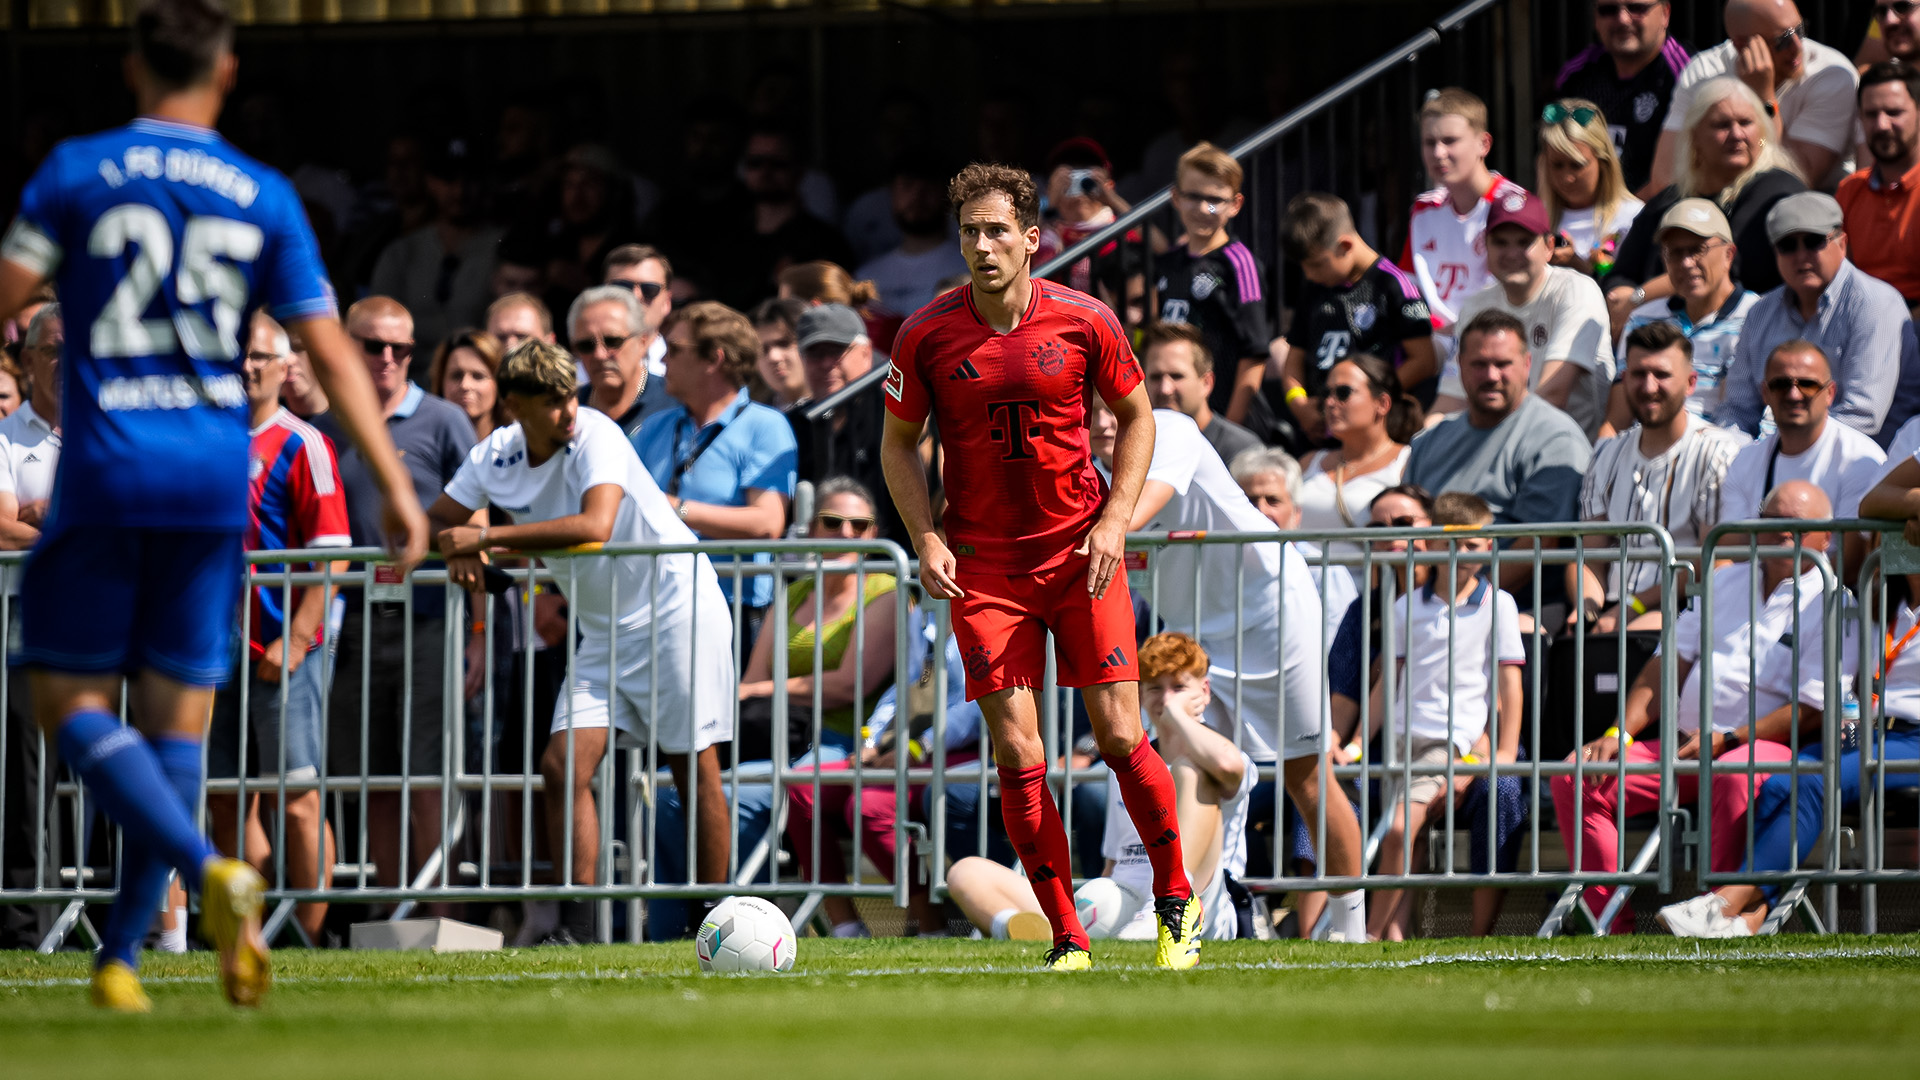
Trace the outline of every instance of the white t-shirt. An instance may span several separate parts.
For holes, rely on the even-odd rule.
[[[1624,236],[1645,204],[1631,195],[1624,195],[1616,206],[1611,218],[1598,228],[1594,219],[1598,208],[1593,206],[1577,210],[1569,209],[1562,212],[1559,231],[1567,236],[1577,254],[1583,258],[1588,258],[1597,241],[1609,236]]]
[[[1887,667],[1883,690],[1884,708],[1887,716],[1920,723],[1920,633],[1916,633]],[[1891,629],[1894,643],[1902,641],[1920,618],[1915,608],[1902,603]],[[1863,700],[1863,720],[1870,715]]]
[[[1789,480],[1808,480],[1828,494],[1835,519],[1857,518],[1861,499],[1875,484],[1886,458],[1873,439],[1829,417],[1821,434],[1805,452],[1796,455],[1779,452],[1779,434],[1769,434],[1741,449],[1729,466],[1722,487],[1721,519],[1728,521],[1750,520],[1758,517],[1766,492]]]
[[[1865,140],[1856,115],[1858,73],[1850,59],[1838,50],[1802,37],[1803,73],[1796,79],[1775,89],[1779,115],[1777,123],[1781,138],[1799,140],[1836,152],[1840,158],[1826,177],[1808,178],[1811,187],[1831,191],[1841,178],[1853,170],[1853,150]],[[1678,79],[1662,129],[1678,133],[1697,87],[1711,78],[1733,74],[1737,52],[1731,39],[1694,55]]]
[[[1794,581],[1786,578],[1765,598],[1758,621],[1751,618],[1752,562],[1725,565],[1714,572],[1712,582],[1713,624],[1712,628],[1713,732],[1728,732],[1749,722],[1749,692],[1753,698],[1753,718],[1762,717],[1797,697],[1803,704],[1824,709],[1821,576],[1817,569],[1804,572],[1800,578],[1798,637],[1794,637]],[[1700,729],[1701,639],[1700,598],[1695,598],[1676,620],[1674,637],[1678,657],[1694,665],[1678,695],[1676,722],[1679,732],[1692,732]],[[1850,678],[1858,645],[1842,647],[1842,674]],[[1756,681],[1749,663],[1750,652],[1758,657],[1760,676]],[[1798,689],[1795,693],[1795,655],[1798,659]]]
[[[498,429],[473,449],[444,491],[459,504],[474,510],[496,505],[519,523],[541,522],[580,513],[585,492],[608,483],[622,488],[623,495],[609,543],[693,544],[697,539],[669,505],[615,421],[596,410],[580,408],[568,446],[537,467],[530,466],[520,423]],[[620,632],[681,625],[693,617],[696,591],[702,614],[726,608],[715,573],[705,555],[547,557],[546,561],[563,593],[567,594],[583,635],[589,639],[608,639],[612,628],[611,607],[616,604]]]
[[[1504,288],[1496,282],[1471,295],[1461,304],[1460,319],[1463,326],[1481,311],[1492,309],[1510,313],[1527,327],[1531,352],[1530,389],[1537,389],[1548,362],[1569,361],[1585,372],[1571,393],[1565,410],[1591,437],[1603,422],[1614,369],[1609,316],[1604,296],[1593,278],[1567,267],[1548,266],[1545,281],[1530,301],[1518,307],[1509,303]],[[1457,359],[1450,359],[1443,367],[1438,393],[1457,397],[1465,397]]]
[[[1660,525],[1671,534],[1676,546],[1695,547],[1722,518],[1722,485],[1729,465],[1747,440],[1745,434],[1712,425],[1689,413],[1685,432],[1674,445],[1650,460],[1641,451],[1641,429],[1638,424],[1596,445],[1591,465],[1583,479],[1580,500],[1581,520],[1616,522],[1647,522]],[[1638,593],[1659,581],[1659,565],[1653,562],[1626,563],[1629,591]],[[1609,561],[1608,566],[1608,600],[1619,598],[1619,563]],[[1656,547],[1651,537],[1634,537],[1629,544],[1636,549]]]
[[[1103,857],[1115,861],[1111,877],[1116,883],[1135,890],[1142,896],[1152,897],[1152,867],[1146,850],[1120,795],[1120,784],[1110,778],[1107,783],[1107,809],[1101,849]],[[1251,792],[1258,782],[1258,771],[1253,761],[1242,751],[1241,756],[1243,769],[1240,787],[1220,807],[1222,818],[1222,842],[1219,869],[1232,874],[1237,878],[1244,878],[1247,857],[1246,830]],[[1214,890],[1214,882],[1192,882],[1196,896]]]
[[[1323,468],[1330,455],[1324,452],[1313,455],[1304,463],[1301,491],[1296,503],[1301,515],[1300,528],[1304,530],[1329,530],[1365,527],[1369,520],[1371,503],[1383,490],[1401,483],[1410,448],[1404,446],[1383,465],[1368,474],[1347,475],[1337,487],[1334,475]],[[1337,542],[1332,547],[1336,554],[1359,553],[1364,545],[1352,542]],[[1302,553],[1310,562],[1316,559],[1319,545],[1302,542]],[[1357,578],[1364,572],[1360,566],[1348,567],[1350,576]],[[1343,517],[1340,510],[1343,505],[1349,517]]]
[[[1460,319],[1459,306],[1467,297],[1493,281],[1486,268],[1484,230],[1493,200],[1524,197],[1524,189],[1494,172],[1492,188],[1463,216],[1453,210],[1450,193],[1442,186],[1419,195],[1412,208],[1406,258],[1401,261],[1402,268],[1412,271],[1437,327],[1450,328]]]
[[[1395,731],[1405,733],[1410,716],[1412,735],[1427,739],[1447,739],[1449,706],[1453,711],[1453,745],[1465,754],[1488,728],[1492,671],[1487,659],[1491,634],[1500,666],[1525,663],[1514,597],[1482,580],[1454,617],[1445,598],[1424,587],[1397,599],[1391,636],[1396,656],[1406,661],[1393,712]],[[1449,633],[1452,637],[1452,680],[1448,683]]]
[[[896,247],[857,268],[856,279],[871,280],[878,286],[880,306],[897,315],[908,316],[919,310],[937,296],[938,283],[953,276],[968,274],[968,269],[957,243],[944,242],[931,250],[915,254]]]
[[[16,411],[0,421],[0,492],[10,493],[22,504],[50,499],[54,477],[61,445],[61,436],[35,412],[30,402],[23,402]],[[20,563],[5,569],[7,591],[9,595],[18,595]]]
[[[1275,534],[1276,542],[1236,546],[1175,544],[1155,552],[1159,585],[1156,611],[1169,630],[1191,633],[1204,643],[1232,637],[1238,616],[1245,624],[1242,664],[1250,673],[1277,670],[1276,658],[1287,666],[1314,656],[1323,645],[1310,634],[1276,632],[1282,615],[1279,580],[1284,557],[1285,619],[1291,625],[1312,626],[1311,618],[1327,615],[1313,572],[1292,545],[1277,542],[1277,529],[1252,504],[1189,416],[1172,410],[1155,409],[1156,441],[1147,480],[1167,483],[1175,493],[1143,529],[1149,532],[1238,532]],[[1194,583],[1196,558],[1201,572],[1197,627]],[[1231,666],[1233,654],[1214,656],[1214,662]],[[1339,625],[1335,622],[1324,631],[1329,643]],[[1284,639],[1284,656],[1276,657],[1274,645]],[[1233,586],[1241,580],[1244,591],[1237,595]]]

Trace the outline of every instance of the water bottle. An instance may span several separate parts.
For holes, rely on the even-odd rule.
[[[1859,749],[1860,739],[1860,703],[1853,690],[1849,687],[1842,705],[1840,739],[1840,743],[1842,751],[1853,751]]]

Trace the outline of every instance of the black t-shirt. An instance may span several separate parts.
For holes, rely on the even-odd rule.
[[[1194,325],[1205,338],[1215,368],[1215,386],[1208,403],[1213,410],[1223,414],[1232,396],[1234,377],[1242,359],[1266,357],[1272,336],[1263,289],[1263,271],[1255,255],[1237,239],[1206,255],[1194,256],[1181,246],[1156,257],[1155,265],[1160,321]]]
[[[1659,55],[1632,78],[1621,80],[1611,55],[1596,43],[1575,56],[1560,72],[1555,85],[1559,96],[1585,98],[1598,105],[1606,118],[1629,190],[1637,191],[1648,182],[1658,139],[1679,76],[1690,59],[1689,50],[1669,36]]]
[[[1287,337],[1290,348],[1303,353],[1303,383],[1310,397],[1324,397],[1327,375],[1335,363],[1351,354],[1373,354],[1399,368],[1406,360],[1404,341],[1429,338],[1433,329],[1429,310],[1412,278],[1389,261],[1380,257],[1353,285],[1332,288],[1305,281]],[[1406,387],[1407,391],[1421,397],[1420,388]],[[1431,386],[1422,401],[1431,402]]]

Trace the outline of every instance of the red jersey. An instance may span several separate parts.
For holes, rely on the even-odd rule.
[[[897,336],[886,386],[888,410],[905,421],[922,422],[932,413],[947,452],[943,475],[948,504],[944,522],[951,547],[963,565],[978,573],[1024,574],[1062,563],[1081,542],[1104,502],[1108,489],[1090,454],[1085,393],[1092,388],[1110,403],[1124,397],[1143,381],[1143,373],[1112,310],[1095,298],[1054,282],[1035,280],[1028,308],[1014,331],[1002,335],[989,326],[975,307],[971,285],[947,292],[907,320]]]
[[[244,542],[249,551],[351,546],[346,504],[333,449],[324,435],[283,408],[251,434],[249,473],[249,523]],[[262,656],[266,645],[283,634],[282,585],[266,584],[251,589],[251,655]],[[264,564],[253,568],[259,574],[280,574],[283,564]],[[293,589],[293,602],[296,607],[305,589]],[[306,643],[309,649],[318,644],[317,640]]]

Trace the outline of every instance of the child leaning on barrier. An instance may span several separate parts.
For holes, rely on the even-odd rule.
[[[1522,711],[1520,666],[1525,660],[1514,598],[1485,580],[1486,563],[1473,557],[1493,550],[1494,539],[1483,535],[1463,535],[1452,543],[1459,556],[1453,566],[1438,565],[1430,581],[1397,600],[1389,638],[1396,660],[1396,698],[1383,800],[1390,824],[1380,849],[1376,873],[1400,875],[1411,835],[1416,866],[1428,822],[1444,819],[1446,799],[1460,800],[1475,777],[1454,776],[1450,789],[1445,775],[1414,775],[1410,782],[1399,767],[1410,761],[1414,768],[1442,769],[1451,761],[1473,766],[1495,758],[1505,764],[1518,760]],[[1492,511],[1481,497],[1461,492],[1445,492],[1434,499],[1433,524],[1458,529],[1478,529],[1493,523]],[[1411,907],[1403,889],[1375,893],[1368,930],[1372,939],[1404,939]],[[1499,890],[1481,889],[1474,898],[1476,933],[1487,933],[1498,910]],[[1371,716],[1376,726],[1385,714],[1383,685],[1376,681]],[[1424,550],[1444,551],[1446,541],[1421,541]]]

